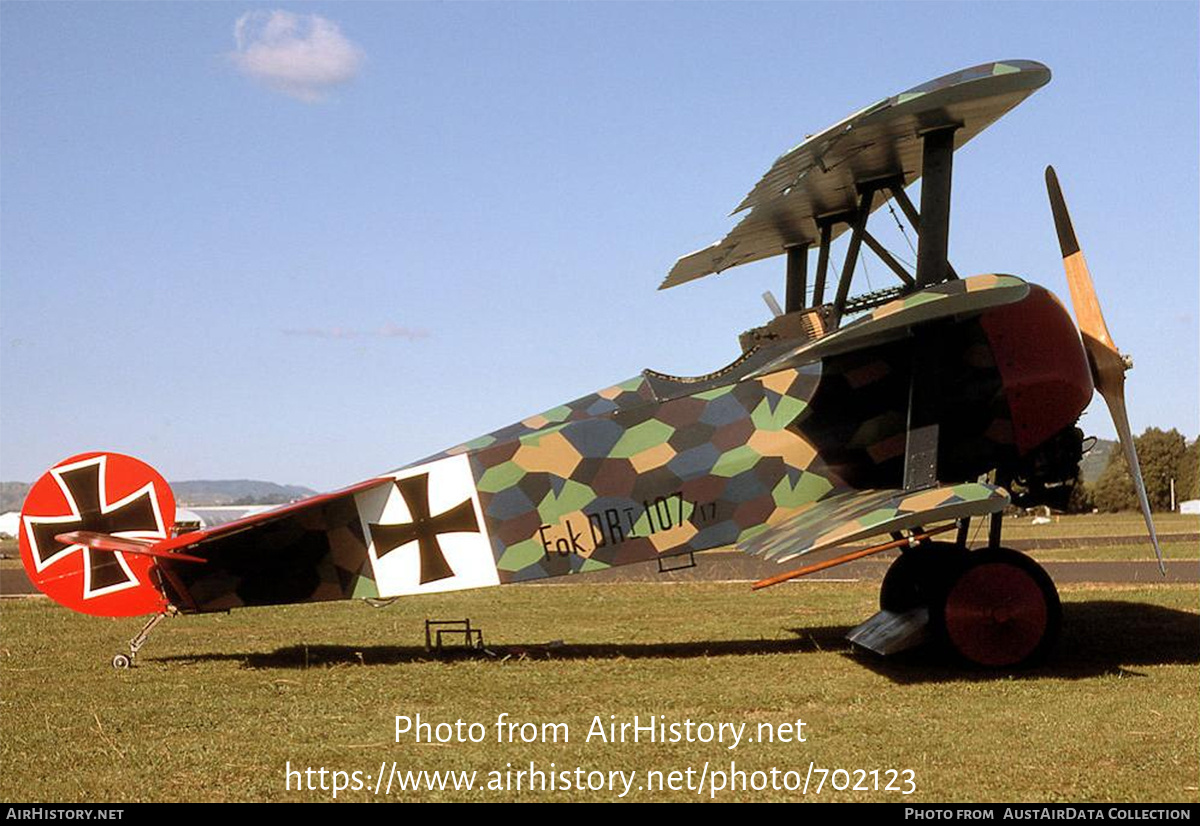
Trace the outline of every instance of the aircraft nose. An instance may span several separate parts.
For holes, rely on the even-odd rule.
[[[1014,436],[1019,452],[1024,455],[1076,421],[1090,401],[1094,389],[1091,374],[1080,337],[1066,309],[1051,292],[1030,283],[1030,293],[1021,301],[990,310],[983,315],[981,321],[990,342],[1012,417]]]

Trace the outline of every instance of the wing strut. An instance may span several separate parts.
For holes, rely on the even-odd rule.
[[[902,281],[901,290],[927,287],[958,277],[948,261],[948,246],[954,142],[954,135],[960,124],[936,126],[922,133],[922,175],[921,208],[919,213],[904,192],[904,178],[893,175],[860,182],[857,186],[859,199],[855,209],[819,216],[815,219],[821,234],[812,307],[823,305],[832,236],[837,225],[845,223],[851,230],[851,236],[842,266],[830,319],[832,328],[836,328],[847,311],[851,283],[863,243]],[[868,232],[867,225],[877,194],[886,190],[896,199],[918,236],[916,276],[910,275],[877,239]],[[807,303],[808,252],[812,243],[805,241],[787,247],[786,296],[785,309],[787,313],[805,310]]]
[[[903,490],[917,491],[937,484],[937,467],[939,439],[938,403],[941,395],[939,368],[938,340],[926,331],[919,335],[914,342],[911,369],[906,429],[906,440],[903,473]]]
[[[829,257],[829,247],[834,228],[839,224],[847,224],[852,231],[834,299],[831,323],[836,328],[847,311],[850,286],[863,243],[902,281],[901,290],[926,287],[959,277],[948,261],[948,245],[954,132],[959,126],[950,124],[923,132],[923,178],[920,213],[904,192],[903,177],[889,176],[862,182],[858,185],[859,201],[855,210],[820,216],[816,221],[821,233],[813,307],[823,304]],[[885,190],[895,197],[918,236],[917,266],[915,279],[867,229],[868,218],[875,203],[875,196]],[[802,286],[807,274],[807,261],[797,262],[796,257],[807,254],[808,244],[788,247],[788,312],[805,308],[802,302],[793,306],[791,297],[797,278]]]
[[[864,228],[863,233],[863,240],[882,262],[907,286],[914,286],[914,277],[908,273],[882,244]]]
[[[810,244],[806,242],[787,249],[787,263],[785,312],[794,312],[804,309],[806,304],[808,251]]]
[[[902,178],[894,184],[888,186],[889,191],[905,215],[918,237],[918,245],[921,232],[921,216],[904,190]],[[949,279],[957,280],[959,276],[947,259],[946,266],[946,274]]]
[[[852,233],[845,258],[834,304],[832,323],[835,328],[839,326],[849,294],[849,289],[860,250],[867,220],[869,216],[877,187],[868,186],[861,193],[858,209],[852,224]]]
[[[813,298],[813,306],[821,306],[824,302],[824,296],[829,260],[830,246],[832,237],[833,221],[829,220],[819,220],[820,242],[817,272]]]
[[[921,210],[921,226],[918,232],[918,248],[916,282],[919,288],[946,281],[951,193],[952,166],[954,147],[954,132],[960,127],[953,125],[941,127],[925,132],[923,136]]]

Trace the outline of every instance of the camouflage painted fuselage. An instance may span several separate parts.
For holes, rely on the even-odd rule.
[[[737,361],[725,376],[695,382],[705,389],[683,394],[689,384],[648,373],[555,408],[441,454],[468,453],[502,583],[581,572],[725,546],[746,540],[801,508],[850,490],[900,488],[902,481],[914,363],[935,379],[936,400],[927,400],[927,413],[939,426],[938,481],[952,483],[973,479],[993,468],[1014,462],[1020,453],[994,339],[982,315],[959,320],[945,319],[909,328],[901,336],[829,356],[805,360],[781,370],[738,378]],[[937,295],[1002,285],[1007,277],[981,276],[943,288]],[[867,325],[930,297],[921,293],[883,307],[858,323]],[[1065,411],[1045,411],[1055,421],[1048,434],[1073,423],[1083,407],[1073,399]],[[1047,332],[1033,326],[1025,334],[1033,341]],[[1033,300],[1043,303],[1049,294],[1035,286]],[[1006,311],[1019,319],[1025,299]],[[1073,364],[1069,380],[1078,382],[1079,364]]]
[[[170,601],[191,612],[242,606],[445,591],[578,573],[742,543],[785,520],[802,525],[805,540],[775,539],[770,555],[785,558],[847,533],[847,523],[879,522],[896,513],[995,495],[969,481],[992,468],[1012,466],[1075,421],[1092,394],[1087,367],[1074,325],[1050,293],[1010,276],[978,276],[910,294],[816,341],[786,341],[747,354],[722,371],[697,379],[675,379],[652,371],[537,415],[293,512],[229,535],[200,536],[194,550],[211,564],[174,567],[167,583]],[[925,486],[904,485],[906,448],[913,423],[938,426],[936,474]]]

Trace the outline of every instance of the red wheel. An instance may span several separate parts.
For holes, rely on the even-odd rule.
[[[976,551],[968,556],[965,567],[949,586],[937,617],[939,630],[953,651],[969,662],[986,667],[1010,667],[1030,664],[1044,655],[1056,640],[1061,620],[1061,606],[1057,591],[1048,574],[1029,557],[1008,549]]]

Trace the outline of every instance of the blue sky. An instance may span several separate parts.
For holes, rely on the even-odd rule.
[[[31,480],[55,461],[84,450],[111,449],[140,456],[172,479],[252,477],[330,489],[399,465],[649,368],[680,374],[706,372],[736,355],[736,333],[765,321],[764,289],[782,296],[782,260],[763,262],[669,291],[655,289],[676,258],[715,241],[734,225],[729,213],[779,153],[868,103],[951,71],[994,59],[1037,59],[1052,68],[1054,80],[956,156],[950,257],[960,273],[1011,272],[1067,295],[1041,174],[1047,162],[1056,165],[1115,340],[1137,360],[1128,382],[1133,428],[1174,427],[1195,438],[1198,415],[1198,8],[1196,3],[338,4],[7,3],[0,15],[0,479]],[[1087,432],[1110,437],[1114,430],[1098,400],[1083,419]],[[309,45],[278,38],[290,19]],[[874,286],[889,283],[880,264],[870,263]]]

